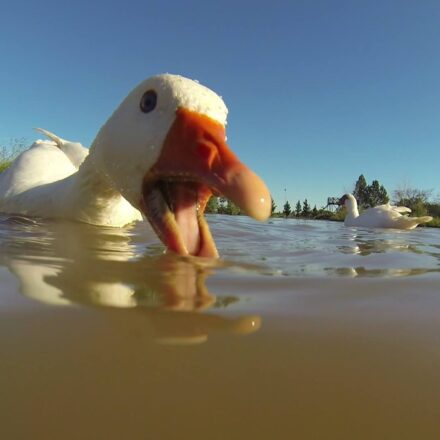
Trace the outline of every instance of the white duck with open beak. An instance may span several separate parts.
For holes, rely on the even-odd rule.
[[[401,214],[410,213],[411,209],[401,206],[393,206],[388,203],[367,209],[359,214],[357,200],[352,194],[346,194],[339,200],[339,204],[345,206],[346,210],[346,216],[344,222],[345,226],[356,226],[376,228],[414,229],[419,224],[426,223],[432,220],[431,216],[415,217],[411,217]]]
[[[216,93],[196,82],[177,75],[163,74],[145,80],[127,96],[100,130],[91,147],[88,155],[80,148],[74,147],[68,152],[52,133],[46,132],[55,142],[38,141],[16,159],[10,168],[0,175],[0,212],[48,218],[73,220],[93,224],[119,227],[146,217],[167,249],[182,255],[219,256],[203,213],[211,194],[222,195],[231,200],[250,216],[258,220],[265,220],[271,213],[271,200],[269,192],[262,180],[242,163],[228,147],[225,132],[227,109],[223,101]]]

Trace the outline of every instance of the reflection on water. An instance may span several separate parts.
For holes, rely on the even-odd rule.
[[[378,231],[344,227],[340,224],[325,222],[303,222],[275,219],[266,224],[259,224],[245,217],[235,218],[213,216],[209,219],[224,260],[216,260],[178,257],[164,253],[153,232],[146,223],[122,229],[95,227],[76,223],[43,221],[21,217],[2,217],[0,224],[0,239],[1,263],[18,279],[21,294],[46,304],[64,306],[86,305],[137,309],[146,315],[156,329],[156,340],[183,342],[205,341],[211,330],[222,330],[238,333],[250,333],[259,329],[262,319],[258,316],[225,317],[223,312],[225,308],[234,309],[240,298],[234,295],[224,296],[210,292],[207,287],[207,279],[213,274],[229,273],[245,280],[248,275],[276,277],[303,277],[335,276],[340,277],[397,277],[438,273],[440,269],[440,243],[438,230],[394,231]]]
[[[213,232],[221,238],[222,255],[229,261],[253,263],[265,267],[268,274],[299,277],[353,276],[386,277],[417,275],[440,273],[440,230],[432,228],[418,228],[412,231],[357,228],[348,228],[337,222],[273,219],[267,224],[252,223],[246,218],[238,218],[233,221],[226,221],[219,217],[215,217],[211,220]]]
[[[220,291],[216,296],[207,290],[206,281],[214,273],[233,272],[238,276],[257,275],[307,277],[350,276],[387,277],[432,274],[440,272],[440,230],[422,228],[412,231],[347,228],[339,223],[274,219],[267,224],[260,224],[245,217],[210,216],[210,223],[223,257],[219,260],[184,258],[163,254],[163,249],[146,223],[122,229],[97,227],[67,222],[46,222],[20,217],[4,217],[0,221],[0,262],[19,278],[22,294],[46,303],[62,305],[84,304],[119,307],[146,307],[173,310],[197,311],[227,305],[239,300],[235,297],[222,298]]]
[[[49,305],[68,306],[83,305],[125,308],[138,308],[147,317],[154,328],[156,340],[161,342],[185,343],[204,342],[212,329],[243,334],[254,332],[261,326],[260,316],[245,316],[227,318],[213,314],[200,314],[202,310],[223,308],[239,300],[232,296],[216,296],[207,290],[206,280],[213,268],[220,263],[214,260],[201,260],[193,258],[181,258],[165,253],[158,247],[146,253],[136,242],[133,229],[98,228],[71,222],[41,222],[20,217],[4,218],[0,248],[2,263],[18,278],[21,294]]]
[[[346,228],[337,223],[273,219],[266,225],[243,218],[212,216],[208,218],[223,261],[165,256],[161,245],[145,223],[124,229],[108,229],[70,223],[42,222],[24,218],[4,218],[0,223],[0,439],[13,439],[215,439],[328,439],[349,440],[394,439],[440,439],[440,319],[439,271],[440,255],[440,231],[426,228],[413,231],[379,231]]]

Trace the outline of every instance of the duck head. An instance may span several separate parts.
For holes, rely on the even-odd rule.
[[[349,195],[345,194],[338,200],[337,204],[340,206],[345,206],[345,201],[347,200],[348,196]]]
[[[227,109],[223,101],[216,93],[194,81],[176,75],[164,74],[147,79],[140,84],[128,95],[101,129],[91,148],[91,155],[95,166],[132,205],[143,213],[168,249],[182,255],[190,255],[216,257],[218,253],[203,213],[211,195],[221,195],[231,200],[248,215],[258,220],[264,220],[269,217],[271,210],[270,194],[263,181],[240,161],[227,145],[225,129],[227,114]]]
[[[357,207],[357,202],[355,198],[352,194],[348,193],[346,194],[345,194],[339,199],[338,204],[338,205],[347,207],[348,208],[353,207]]]

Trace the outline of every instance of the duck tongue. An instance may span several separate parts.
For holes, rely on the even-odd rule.
[[[198,201],[198,189],[196,183],[185,182],[185,183],[174,182],[168,184],[168,194],[173,212],[180,231],[181,236],[189,253],[192,255],[198,255],[201,243],[201,235],[199,226]]]
[[[221,194],[232,201],[242,210],[255,219],[263,221],[270,215],[271,199],[269,191],[262,180],[242,163],[227,145],[224,125],[205,115],[180,107],[176,112],[176,118],[165,139],[159,157],[144,178],[140,207],[167,248],[180,255],[189,255],[208,257],[218,257],[218,253],[206,220],[203,214],[211,193]]]
[[[172,181],[162,181],[155,185],[145,185],[143,189],[143,196],[140,202],[140,209],[148,219],[162,241],[169,250],[181,255],[189,255],[215,258],[219,256],[207,222],[203,215],[206,204],[212,193],[209,188],[198,183],[185,181],[180,182]]]

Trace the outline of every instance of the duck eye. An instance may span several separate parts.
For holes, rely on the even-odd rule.
[[[142,111],[142,112],[147,113],[151,112],[156,107],[157,99],[157,93],[153,90],[149,90],[144,93],[144,94],[141,99],[140,103],[140,107]]]

